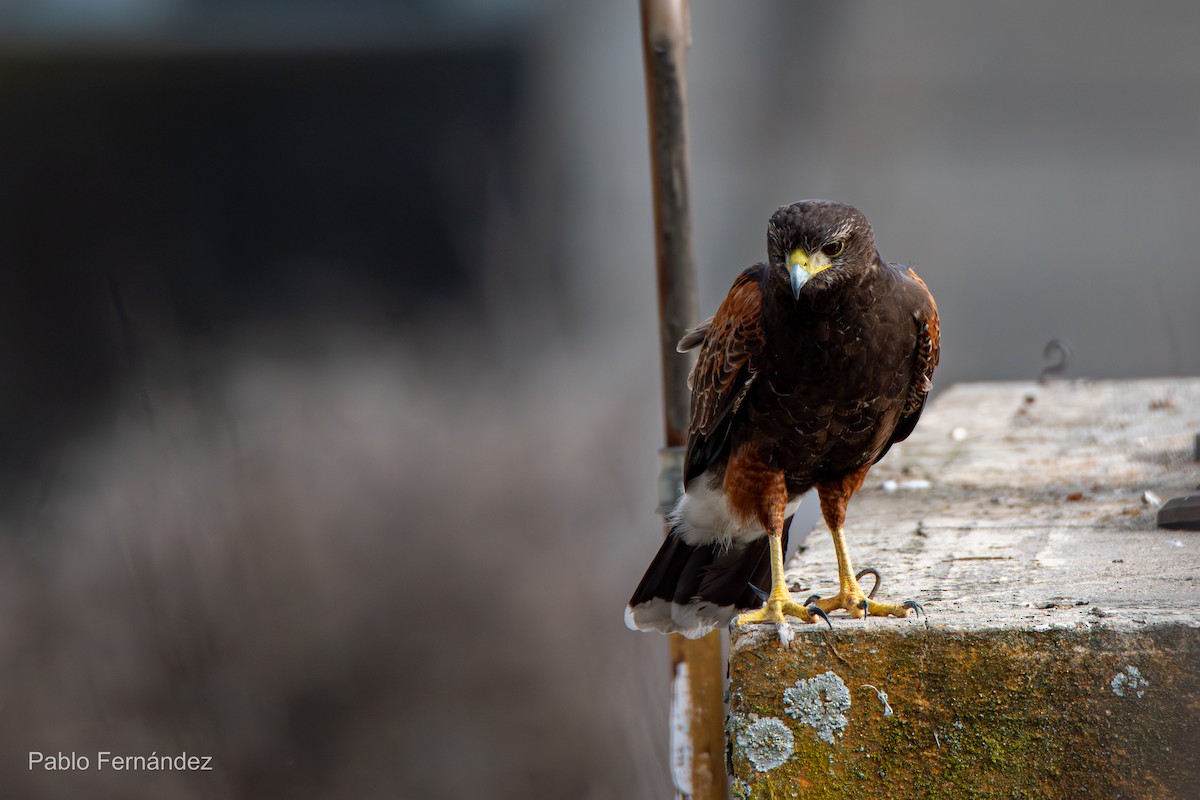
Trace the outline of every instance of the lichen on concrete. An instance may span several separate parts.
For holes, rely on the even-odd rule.
[[[731,795],[738,800],[748,800],[752,795],[752,787],[747,783],[736,778],[730,781],[730,787]]]
[[[794,686],[784,691],[783,696],[785,712],[802,723],[813,727],[822,741],[833,744],[835,732],[839,735],[847,723],[846,713],[851,707],[850,693],[843,680],[834,672],[828,671],[813,678],[797,680]]]
[[[1127,692],[1134,693],[1139,699],[1145,695],[1145,688],[1150,685],[1137,667],[1128,664],[1123,671],[1117,673],[1113,678],[1110,685],[1113,693],[1119,697],[1125,697]]]
[[[794,751],[794,735],[782,719],[771,717],[760,718],[752,713],[749,724],[737,733],[737,743],[747,758],[758,772],[766,772],[784,764]]]
[[[847,797],[913,800],[1010,800],[1017,797],[1125,797],[1131,800],[1192,800],[1200,780],[1200,752],[1185,744],[1200,740],[1200,718],[1189,709],[1200,708],[1200,674],[1192,667],[1200,658],[1200,629],[1148,625],[1135,637],[1098,626],[1041,632],[994,629],[969,633],[897,625],[841,630],[835,639],[819,631],[800,631],[792,648],[784,651],[773,637],[737,631],[731,649],[730,704],[733,775],[751,789],[741,793],[756,800],[794,796],[810,800],[840,800]],[[833,671],[857,692],[886,687],[893,715],[885,715],[874,697],[845,709],[846,726],[832,744],[804,729],[788,713],[783,690]],[[794,752],[776,770],[759,771],[735,736],[753,715],[780,718],[792,727]],[[1155,665],[1140,701],[1129,678],[1147,678],[1146,664]],[[1122,699],[1109,689],[1116,673],[1124,675]],[[1128,665],[1143,667],[1131,677]]]

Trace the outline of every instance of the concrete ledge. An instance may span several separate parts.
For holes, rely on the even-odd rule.
[[[737,631],[731,641],[728,738],[735,796],[826,798],[1195,798],[1200,789],[1200,534],[1156,528],[1157,501],[1194,490],[1200,479],[1192,444],[1200,426],[1200,379],[1131,382],[967,385],[946,391],[930,409],[915,435],[873,471],[868,485],[851,506],[846,527],[856,565],[878,567],[886,576],[880,597],[924,602],[928,619],[860,621],[834,615],[834,632],[805,627],[786,652],[765,625]],[[823,527],[790,564],[789,578],[796,594],[834,592],[837,567]]]

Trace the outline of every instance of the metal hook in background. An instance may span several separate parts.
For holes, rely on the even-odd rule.
[[[1066,371],[1073,357],[1073,350],[1069,342],[1063,339],[1056,338],[1049,341],[1043,350],[1043,359],[1050,359],[1057,353],[1059,357],[1057,361],[1047,364],[1042,370],[1037,381],[1042,384],[1048,383],[1054,377],[1060,376]]]

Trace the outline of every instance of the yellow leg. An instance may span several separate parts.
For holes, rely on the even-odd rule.
[[[920,607],[912,600],[899,604],[881,603],[868,598],[861,588],[855,575],[848,552],[843,528],[839,526],[831,529],[835,551],[838,560],[839,582],[839,594],[831,598],[819,598],[814,601],[814,605],[826,612],[838,609],[847,610],[852,617],[876,616],[907,617],[910,611],[918,611]]]
[[[742,613],[732,619],[732,624],[738,626],[755,623],[775,623],[778,627],[781,640],[785,646],[791,641],[791,631],[785,616],[793,616],[806,623],[814,622],[817,615],[812,614],[807,608],[793,600],[785,582],[781,536],[769,535],[772,583],[770,592],[763,606],[759,609]]]

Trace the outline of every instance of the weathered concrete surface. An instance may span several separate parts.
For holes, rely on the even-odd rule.
[[[947,390],[927,412],[916,433],[873,470],[866,487],[850,506],[846,529],[856,566],[877,566],[886,576],[880,599],[914,598],[925,605],[929,618],[866,621],[834,616],[834,632],[805,627],[785,652],[766,625],[737,630],[731,643],[729,744],[736,797],[991,798],[1198,798],[1200,785],[1200,534],[1155,528],[1156,501],[1195,490],[1200,477],[1192,446],[1200,425],[1200,379],[1123,382],[964,385]],[[823,527],[789,565],[792,588],[800,596],[836,590],[836,562]]]

